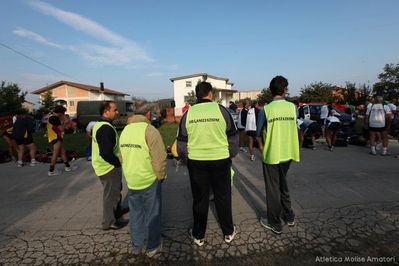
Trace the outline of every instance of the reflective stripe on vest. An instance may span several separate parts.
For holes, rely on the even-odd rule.
[[[95,123],[93,127],[92,134],[92,166],[97,176],[101,176],[106,174],[115,168],[114,167],[113,165],[107,162],[101,157],[100,152],[99,146],[97,142],[96,135],[97,131],[101,126],[105,125],[109,125],[115,132],[115,136],[116,138],[115,143],[116,143],[113,149],[114,156],[118,156],[118,135],[115,129],[109,122],[104,121],[100,121]]]
[[[194,160],[217,160],[229,158],[228,142],[226,132],[227,125],[222,113],[218,104],[213,102],[207,102],[205,103],[200,103],[193,106],[187,111],[186,124],[188,139],[187,150],[188,148],[188,158]]]
[[[145,133],[148,125],[146,122],[130,123],[125,127],[121,134],[119,142],[119,146],[122,157],[122,169],[129,189],[136,190],[140,190],[145,189],[153,184],[156,179],[156,176],[152,167],[149,149],[145,139]]]
[[[267,123],[267,130],[263,132],[265,142],[262,159],[264,163],[271,164],[278,164],[281,162],[292,160],[299,162],[299,151],[298,134],[296,122],[296,109],[294,104],[284,100],[278,100],[272,102],[264,107]]]

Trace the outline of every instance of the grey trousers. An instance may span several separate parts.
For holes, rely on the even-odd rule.
[[[108,173],[104,175],[99,177],[104,189],[103,194],[103,211],[102,228],[107,229],[116,222],[116,214],[120,209],[121,196],[122,184],[122,172],[121,168],[115,168]]]
[[[263,171],[265,183],[266,190],[266,194],[267,216],[268,223],[280,230],[282,226],[280,218],[293,219],[294,214],[291,207],[291,203],[286,177],[291,161],[280,163],[281,164],[272,165],[263,163]]]

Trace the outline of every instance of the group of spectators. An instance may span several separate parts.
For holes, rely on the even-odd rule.
[[[388,150],[388,134],[395,138],[398,137],[399,125],[397,100],[392,98],[390,102],[385,102],[382,96],[376,96],[370,101],[366,102],[364,113],[362,139],[369,140],[371,149],[370,154],[376,155],[381,145],[382,148],[381,155],[385,156],[391,154]],[[320,119],[316,120],[305,118],[300,108],[297,112],[297,123],[300,148],[304,147],[305,139],[309,140],[311,149],[316,149],[315,141],[317,137],[321,136],[325,137],[328,150],[333,151],[339,135],[344,126],[340,118],[340,113],[336,111],[331,103],[327,103],[322,106],[320,112]],[[261,152],[263,151],[262,132],[265,122],[262,115],[264,108],[256,101],[244,100],[237,105],[231,102],[229,108],[238,112],[238,116],[237,127],[239,131],[239,144],[241,152],[248,152],[244,146],[246,137],[248,142],[249,157],[251,161],[255,160],[253,149],[255,143]],[[346,108],[345,113],[351,115],[355,115],[351,108]],[[351,137],[343,134],[344,141]]]
[[[16,161],[18,169],[25,166],[26,161],[29,161],[29,165],[33,167],[37,165],[36,156],[37,147],[34,142],[33,135],[34,132],[41,128],[38,124],[42,123],[39,116],[34,116],[30,114],[18,114],[13,116],[12,121],[3,133],[3,138],[6,144],[7,144],[9,157]],[[70,171],[75,169],[69,164],[66,152],[63,146],[63,137],[64,133],[73,130],[77,127],[75,123],[65,115],[66,108],[58,104],[48,115],[45,124],[45,134],[47,137],[49,143],[52,147],[51,161],[48,173],[49,176],[59,175],[61,171],[55,169],[55,165],[57,161],[59,155],[65,165],[65,171]],[[25,151],[25,147],[27,147],[30,155],[26,156]],[[14,157],[14,150],[17,154],[17,158]]]

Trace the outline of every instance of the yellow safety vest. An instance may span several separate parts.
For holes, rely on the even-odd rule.
[[[149,149],[145,139],[145,134],[148,124],[145,122],[140,122],[136,123],[132,123],[127,125],[122,132],[119,141],[119,146],[122,157],[122,169],[129,189],[136,190],[142,190],[152,185],[156,179],[156,176],[152,167]]]
[[[226,132],[227,125],[222,113],[218,104],[213,102],[208,102],[204,103],[199,103],[193,106],[187,111],[186,124],[188,139],[187,147],[188,153],[188,158],[194,160],[219,160],[229,158],[228,142]]]
[[[265,141],[263,153],[263,162],[267,164],[278,164],[281,162],[292,160],[299,162],[299,151],[298,134],[296,122],[296,114],[295,105],[285,100],[276,100],[265,106],[264,108],[267,121],[267,130],[263,132],[264,139]]]
[[[115,132],[116,141],[114,142],[116,143],[113,149],[114,156],[118,156],[118,136],[117,132],[113,126],[108,122],[104,121],[99,121],[98,123],[97,121],[93,127],[92,133],[93,131],[92,138],[92,166],[97,176],[101,176],[106,174],[115,168],[114,165],[111,164],[106,161],[101,157],[100,152],[99,146],[97,142],[96,135],[97,131],[101,126],[105,125],[109,125]]]

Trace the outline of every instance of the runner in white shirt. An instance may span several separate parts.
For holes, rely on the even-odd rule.
[[[383,96],[377,96],[374,104],[369,105],[366,112],[365,127],[370,129],[370,134],[371,150],[370,154],[375,155],[377,154],[376,149],[376,138],[379,133],[381,136],[383,146],[383,150],[381,155],[385,156],[386,155],[390,155],[387,150],[388,146],[388,139],[387,132],[391,122],[392,118],[392,113],[389,107],[383,104]]]
[[[250,155],[250,160],[253,161],[255,160],[255,156],[253,152],[253,148],[254,142],[256,140],[259,147],[260,152],[262,153],[263,149],[263,144],[261,138],[257,137],[257,118],[260,107],[261,108],[258,103],[255,100],[252,104],[251,108],[248,110],[246,124],[245,129],[246,133],[249,137],[248,138],[248,147]]]
[[[86,137],[89,143],[88,147],[86,148],[86,152],[87,160],[90,161],[91,161],[91,157],[92,149],[91,144],[92,146],[92,130],[94,126],[97,121],[93,121],[89,122],[86,128]]]
[[[339,119],[334,115],[338,115],[337,114],[335,110],[331,110],[328,117],[326,118],[325,123],[325,129],[326,141],[328,145],[328,150],[333,151],[335,143],[336,143],[338,133],[341,128],[341,123]]]

